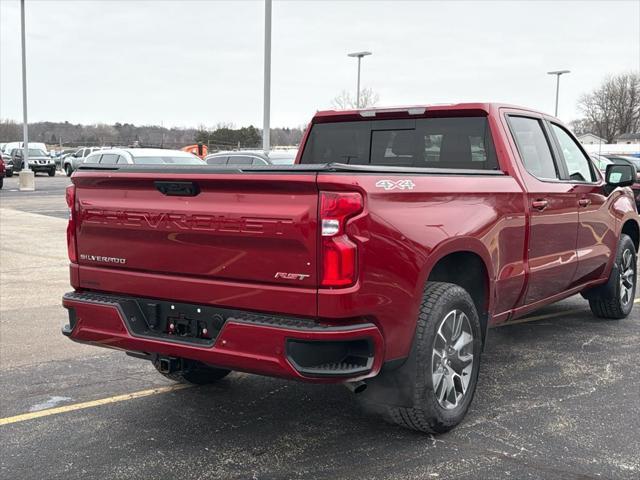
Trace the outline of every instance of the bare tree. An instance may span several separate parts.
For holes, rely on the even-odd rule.
[[[594,127],[590,122],[583,118],[579,119],[573,120],[569,122],[569,125],[574,134],[578,136],[583,135],[589,133],[594,133]]]
[[[625,133],[636,133],[640,127],[640,72],[631,72],[608,77],[599,88],[588,94],[583,95],[577,104],[585,116],[585,120],[592,126],[594,133],[611,143],[617,135]]]
[[[341,110],[358,108],[356,104],[356,100],[347,90],[343,90],[340,94],[333,99],[332,103],[335,108]],[[360,103],[359,108],[365,108],[375,106],[379,100],[379,95],[370,88],[365,88],[360,90]]]
[[[0,120],[0,141],[4,142],[8,142],[15,141],[22,139],[22,130],[21,125],[14,121],[6,119],[8,120]]]

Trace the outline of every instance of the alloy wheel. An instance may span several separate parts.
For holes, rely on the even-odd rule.
[[[462,403],[468,388],[472,375],[474,358],[473,351],[473,333],[469,319],[465,313],[460,310],[453,310],[447,314],[439,324],[432,351],[432,378],[433,390],[440,406],[446,409],[453,409]]]
[[[620,268],[620,299],[622,304],[626,305],[633,300],[635,277],[635,269],[633,263],[633,259],[634,257],[630,249],[626,249],[623,253]]]

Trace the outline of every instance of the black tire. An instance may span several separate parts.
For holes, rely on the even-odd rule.
[[[453,428],[462,421],[473,398],[478,378],[481,349],[481,328],[476,308],[469,294],[458,285],[441,282],[427,282],[418,317],[415,337],[416,371],[413,387],[414,396],[412,408],[402,407],[386,407],[390,420],[399,425],[411,429],[431,433],[443,433]],[[455,310],[462,311],[467,316],[474,340],[468,345],[473,354],[473,362],[468,385],[460,400],[460,404],[450,409],[443,407],[436,396],[436,389],[433,383],[433,353],[438,329],[450,312]]]
[[[66,174],[69,178],[71,176],[73,172],[72,168],[70,164],[66,164],[64,168]]]
[[[51,177],[55,176],[56,171],[55,168],[48,170],[48,175]]]
[[[4,178],[0,178],[0,188],[1,190],[3,186],[3,182]]]
[[[591,311],[597,317],[604,319],[622,319],[627,317],[633,308],[637,281],[637,253],[633,242],[628,235],[622,234],[619,242],[614,266],[611,272],[609,280],[604,286],[598,287],[588,295]],[[632,282],[631,293],[628,293],[629,280]],[[627,294],[623,294],[623,290],[627,290]]]
[[[8,178],[13,176],[13,171],[7,171],[6,173],[6,177],[8,177]]]
[[[154,365],[159,372],[160,373],[167,378],[176,382],[189,384],[202,385],[214,383],[228,375],[231,371],[229,370],[210,367],[200,362],[189,360],[183,360],[183,370],[171,373],[166,373],[159,370],[158,364],[154,361]]]

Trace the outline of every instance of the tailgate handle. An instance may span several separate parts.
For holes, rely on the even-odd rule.
[[[200,189],[197,183],[188,181],[183,182],[179,181],[155,181],[154,184],[157,190],[163,194],[169,196],[195,196],[200,193]]]

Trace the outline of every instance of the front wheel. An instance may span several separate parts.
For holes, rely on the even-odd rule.
[[[48,175],[51,177],[55,176],[56,171],[55,168],[48,170]]]
[[[69,178],[71,176],[73,172],[72,168],[70,164],[66,164],[64,168],[66,174]]]
[[[13,175],[13,171],[7,171],[6,173],[6,177],[12,177]]]
[[[637,273],[637,255],[634,243],[628,235],[622,233],[618,246],[615,262],[610,275],[609,281],[604,285],[593,290],[585,295],[589,300],[589,304],[593,314],[599,318],[610,319],[621,319],[627,317],[633,308],[636,287]]]
[[[440,433],[448,431],[462,421],[472,400],[475,390],[479,371],[481,347],[481,329],[478,314],[474,303],[467,291],[457,285],[441,282],[427,282],[419,314],[415,336],[415,349],[417,366],[414,378],[406,379],[413,382],[413,407],[388,407],[388,414],[394,422],[402,426],[429,433]]]

